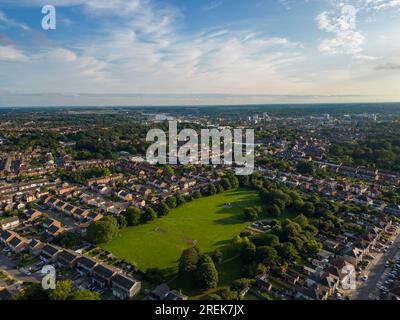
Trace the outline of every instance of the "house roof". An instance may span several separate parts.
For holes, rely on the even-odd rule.
[[[61,228],[53,224],[53,226],[52,224],[48,230],[48,232],[52,234],[56,233],[61,230]]]
[[[92,269],[97,263],[96,261],[87,257],[83,256],[79,258],[78,263],[84,266],[89,269]]]
[[[73,262],[77,257],[78,259],[78,254],[75,253],[67,250],[63,250],[59,255],[59,260],[60,258],[63,259],[64,261]]]
[[[16,247],[22,243],[23,243],[23,239],[18,236],[15,236],[15,238],[14,236],[10,242],[10,246],[11,245],[14,247]]]
[[[42,243],[38,240],[34,239],[32,239],[29,244],[30,247],[32,248],[36,247],[36,246],[41,244]]]
[[[119,274],[117,274],[112,278],[112,282],[128,290],[129,290],[135,285],[136,281],[133,279],[123,275]]]
[[[0,224],[4,225],[5,224],[16,222],[19,222],[19,218],[16,216],[12,216],[14,217],[11,217],[0,220]]]
[[[53,224],[55,220],[50,218],[47,218],[43,223],[43,225],[48,225],[49,226]]]
[[[5,289],[0,289],[0,300],[10,300],[12,297],[11,293],[9,293],[11,292],[7,290],[9,289],[3,288]]]
[[[31,216],[34,214],[38,213],[41,214],[41,212],[37,210],[31,209],[29,209],[25,214],[25,215],[30,217]]]
[[[59,249],[51,245],[47,244],[42,248],[42,252],[43,252],[50,255],[51,256],[53,256],[59,252]]]
[[[115,271],[112,269],[103,265],[99,264],[93,269],[93,273],[94,272],[99,275],[105,278],[110,278],[114,275]]]
[[[64,209],[68,211],[70,211],[74,209],[76,207],[72,206],[74,205],[68,204]]]
[[[164,283],[158,286],[151,292],[152,294],[157,296],[161,298],[163,298],[169,293],[170,289],[168,285]]]
[[[1,232],[1,234],[0,238],[5,241],[11,237],[16,235],[15,234],[15,233],[5,230],[6,231]]]

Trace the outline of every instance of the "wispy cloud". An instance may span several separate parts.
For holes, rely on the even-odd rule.
[[[203,11],[209,11],[214,10],[221,7],[222,5],[223,7],[223,1],[212,1],[203,7]]]
[[[374,69],[381,70],[400,70],[400,64],[392,63],[387,63],[380,65],[376,66],[376,68]]]

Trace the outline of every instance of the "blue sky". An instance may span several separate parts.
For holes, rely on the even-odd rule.
[[[116,105],[245,103],[387,101],[399,101],[400,63],[400,0],[141,0],[0,0],[0,105]],[[42,30],[41,7],[50,3],[56,7],[57,30]]]

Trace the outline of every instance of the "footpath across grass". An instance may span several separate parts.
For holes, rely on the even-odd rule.
[[[144,225],[124,229],[119,237],[109,243],[102,245],[102,248],[125,260],[136,263],[141,270],[154,267],[160,268],[169,276],[173,276],[177,271],[179,258],[183,250],[195,245],[205,253],[211,253],[216,249],[220,249],[224,255],[223,260],[231,259],[233,255],[228,249],[230,241],[233,237],[243,231],[249,223],[243,218],[243,209],[247,207],[261,204],[258,194],[255,190],[239,189],[208,197],[204,197],[185,204],[171,211],[167,216]],[[222,283],[227,283],[238,274],[240,266],[240,259],[234,259],[226,264],[227,268],[221,267],[220,277]],[[227,202],[231,206],[226,206]]]

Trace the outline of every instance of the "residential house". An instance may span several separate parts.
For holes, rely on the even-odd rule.
[[[15,232],[7,230],[3,231],[2,231],[0,236],[0,240],[4,245],[8,245],[11,240],[17,235]]]
[[[40,253],[40,259],[46,263],[49,263],[56,262],[58,256],[61,251],[58,247],[49,244],[45,244],[47,245],[44,245]]]
[[[316,283],[309,287],[304,287],[297,291],[296,296],[294,296],[298,299],[311,300],[327,300],[329,296],[329,294],[328,290],[321,285]]]
[[[111,284],[113,295],[120,299],[129,299],[133,297],[140,291],[141,287],[141,282],[139,282],[131,278],[124,275],[118,274],[117,274],[113,276],[111,280]]]
[[[11,239],[8,244],[8,246],[13,252],[18,253],[19,253],[25,250],[28,246],[28,244],[25,239],[17,235]]]
[[[64,250],[58,255],[57,262],[60,267],[75,268],[79,259],[80,256],[76,253],[72,251],[68,250]]]
[[[101,265],[103,264],[99,264],[93,268],[92,275],[92,279],[93,283],[101,287],[110,286],[111,284],[111,280],[116,273],[116,271],[107,266]]]
[[[87,217],[88,220],[92,222],[95,222],[101,220],[104,216],[102,214],[94,212],[90,212],[90,213]]]
[[[0,301],[12,300],[10,299],[12,299],[12,295],[10,291],[6,288],[0,288]]]
[[[90,258],[83,256],[78,259],[76,267],[77,267],[78,272],[82,275],[92,275],[93,270],[96,265],[97,267],[97,262],[94,260]]]
[[[133,198],[132,194],[129,193],[124,190],[122,190],[116,193],[117,197],[123,201],[128,202],[133,200]]]
[[[270,292],[272,288],[272,284],[268,281],[268,277],[267,274],[262,274],[255,277],[255,285],[261,290],[266,292]]]
[[[44,245],[41,241],[35,239],[31,239],[31,240],[28,247],[30,254],[34,256],[38,256],[41,252],[42,249]]]
[[[63,227],[62,226],[61,222],[57,220],[49,218],[47,218],[42,224],[42,225],[45,229],[49,229],[50,227],[55,226],[59,228]]]
[[[70,204],[68,204],[64,207],[63,212],[66,214],[70,216],[72,216],[74,212],[79,208]]]
[[[176,291],[171,291],[168,285],[166,284],[162,284],[158,286],[153,290],[149,292],[146,298],[152,300],[186,300],[189,298],[187,297],[181,293]]]
[[[356,247],[352,247],[354,248],[350,248],[343,253],[343,258],[348,262],[355,266],[356,266],[362,262],[364,255],[364,250],[361,249]]]
[[[81,221],[85,219],[90,214],[90,210],[78,208],[72,212],[72,215],[76,220]]]
[[[42,215],[43,214],[39,211],[34,209],[30,209],[24,213],[27,219],[29,222],[33,222],[39,219]]]
[[[46,232],[49,237],[53,237],[53,238],[57,237],[65,231],[65,229],[56,225],[52,224],[46,231]]]
[[[3,230],[10,230],[14,229],[20,225],[20,221],[18,217],[14,216],[12,217],[11,217],[0,220],[0,229]]]
[[[334,259],[330,262],[330,266],[329,266],[323,270],[328,273],[335,279],[340,282],[340,284],[344,285],[348,283],[350,279],[349,278],[351,275],[351,271],[355,270],[355,269],[354,265],[347,261],[343,258],[339,257]]]

